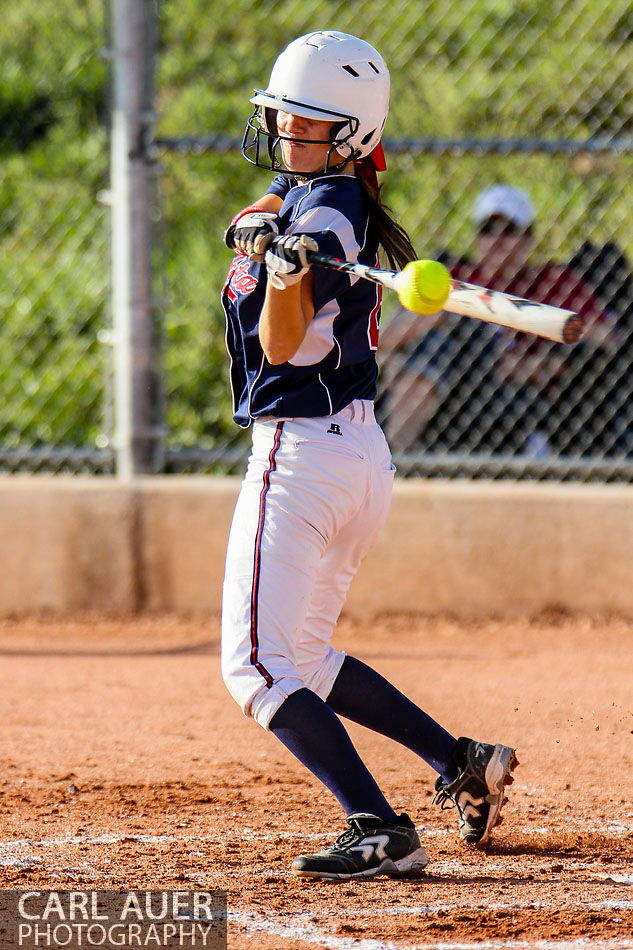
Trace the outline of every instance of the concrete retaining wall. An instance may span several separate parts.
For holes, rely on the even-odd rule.
[[[391,513],[382,539],[363,564],[350,592],[346,611],[357,616],[396,611],[467,615],[531,613],[550,607],[594,611],[612,610],[633,616],[633,487],[426,481],[396,481]],[[60,612],[92,610],[126,612],[134,610],[219,611],[224,553],[239,479],[186,477],[147,478],[127,483],[108,478],[17,476],[0,479],[0,614],[48,610]]]

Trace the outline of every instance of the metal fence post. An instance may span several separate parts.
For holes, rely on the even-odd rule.
[[[112,0],[112,65],[113,75],[111,133],[111,266],[114,361],[114,441],[118,476],[124,478],[157,471],[160,466],[162,431],[157,415],[161,404],[158,397],[160,384],[152,295],[151,234],[151,205],[154,170],[148,152],[155,117],[153,112],[156,28],[153,0]]]

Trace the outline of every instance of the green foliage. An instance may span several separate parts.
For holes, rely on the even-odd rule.
[[[242,136],[253,88],[266,84],[275,56],[294,37],[314,29],[336,29],[361,34],[383,52],[392,73],[392,104],[386,132],[388,141],[426,137],[576,140],[633,134],[633,13],[617,0],[480,0],[408,2],[317,0],[159,0],[158,136]],[[107,183],[107,66],[100,52],[106,43],[103,0],[23,0],[5,5],[0,40],[0,301],[2,312],[0,359],[0,438],[5,446],[56,444],[92,445],[103,426],[106,357],[96,335],[107,322],[107,219],[95,196]],[[235,212],[265,191],[271,176],[250,166],[237,153],[163,156],[161,181],[166,255],[160,266],[168,297],[163,329],[168,445],[207,447],[245,441],[232,423],[220,291],[231,258],[221,234]],[[384,191],[386,201],[411,234],[420,256],[431,256],[443,247],[470,250],[472,201],[479,188],[498,180],[513,181],[529,190],[539,211],[539,254],[565,258],[587,237],[617,240],[632,257],[630,157],[519,155],[416,156],[391,152]],[[394,300],[386,296],[387,316]]]
[[[227,11],[223,3],[164,2],[161,9],[162,51],[159,66],[160,133],[164,135],[242,135],[253,87],[265,85],[276,55],[294,37],[317,27],[357,32],[362,22],[364,37],[381,49],[392,73],[392,102],[386,138],[583,138],[628,133],[633,115],[633,49],[629,21],[615,3],[569,0],[555,7],[544,0],[472,0],[447,6],[445,0],[392,4],[386,16],[383,0],[349,4],[314,0],[310,5],[289,0],[261,4],[239,0]],[[236,153],[227,155],[171,156],[164,161],[170,291],[167,318],[168,423],[172,443],[194,445],[219,437],[231,440],[230,404],[223,375],[227,368],[218,356],[224,322],[218,296],[231,257],[222,244],[222,232],[235,212],[265,191],[271,176],[251,167]],[[622,227],[630,204],[629,159],[570,159],[562,155],[418,157],[390,154],[384,198],[410,232],[420,256],[432,256],[444,246],[472,252],[471,206],[478,189],[497,180],[514,182],[528,189],[540,211],[538,252],[545,257],[568,257],[589,234],[597,239],[615,236],[631,252],[629,229]],[[393,295],[385,295],[386,318],[395,304]]]
[[[104,322],[106,232],[100,208],[93,208],[94,197],[74,181],[29,179],[28,190],[20,179],[22,161],[13,161],[14,173],[8,179],[12,200],[10,226],[3,231],[0,259],[0,307],[2,311],[0,358],[0,387],[4,396],[0,405],[0,440],[5,447],[65,443],[71,445],[93,444],[100,430],[105,366],[97,332]]]
[[[103,126],[106,96],[106,68],[98,53],[104,41],[101,0],[85,0],[53,4],[30,0],[3,6],[3,29],[0,35],[0,154],[2,158],[2,187],[0,191],[0,356],[0,442],[5,449],[47,445],[93,446],[102,426],[105,359],[96,335],[105,322],[106,274],[106,223],[95,193],[107,182],[107,140]]]
[[[238,0],[228,7],[222,2],[164,0],[161,9],[162,49],[160,64],[161,128],[165,134],[186,133],[194,123],[199,134],[205,129],[240,134],[252,88],[265,84],[276,55],[295,35],[321,28],[358,32],[380,49],[391,68],[393,93],[388,135],[394,137],[467,135],[540,137],[572,135],[577,138],[597,134],[606,122],[606,132],[625,131],[633,113],[633,44],[631,40],[631,18],[615,0],[569,0],[554,6],[547,0],[473,0],[447,5],[445,0],[428,0],[423,4],[393,3],[387,16],[383,0],[366,0],[353,4],[314,0],[310,4],[289,0],[267,3]]]

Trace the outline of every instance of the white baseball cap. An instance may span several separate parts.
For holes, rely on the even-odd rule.
[[[477,227],[490,217],[497,215],[502,216],[515,223],[522,228],[527,228],[533,223],[535,216],[535,211],[528,195],[520,188],[508,185],[498,184],[485,190],[477,197],[474,207],[474,220]]]

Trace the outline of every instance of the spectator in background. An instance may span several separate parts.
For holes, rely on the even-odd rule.
[[[439,256],[455,278],[581,313],[587,322],[582,344],[569,347],[443,312],[430,318],[399,311],[381,335],[386,422],[393,450],[414,451],[523,454],[541,456],[582,452],[593,444],[589,403],[594,399],[579,390],[579,368],[595,360],[606,365],[617,350],[618,336],[615,317],[577,270],[565,265],[533,263],[535,213],[529,197],[520,188],[496,184],[479,195],[474,206],[477,259],[456,258],[445,252]]]
[[[617,346],[600,352],[598,358],[592,358],[583,343],[573,349],[569,359],[572,369],[571,375],[575,392],[569,394],[570,399],[582,400],[582,405],[587,404],[591,411],[590,425],[592,437],[591,450],[606,456],[633,456],[633,310],[633,282],[629,263],[619,247],[613,242],[608,242],[600,247],[586,240],[570,261],[570,267],[579,272],[617,320]]]

